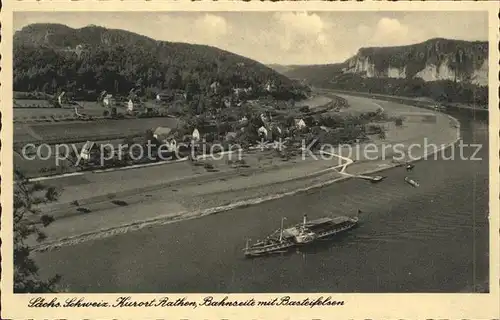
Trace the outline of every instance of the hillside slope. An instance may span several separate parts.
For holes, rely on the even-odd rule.
[[[445,101],[487,104],[488,68],[488,42],[473,41],[475,42],[441,39],[432,39],[421,43],[405,46],[373,48],[361,48],[357,54],[343,63],[294,67],[284,72],[289,78],[305,79],[314,85],[349,90],[367,91],[377,93],[416,96],[426,96]]]
[[[219,81],[221,86],[220,90],[230,92],[232,88],[246,88],[251,87],[256,94],[265,93],[265,86],[269,83],[274,84],[273,94],[278,98],[286,99],[303,95],[301,86],[268,67],[253,60],[210,46],[160,41],[126,31],[93,26],[75,29],[59,24],[32,24],[15,33],[14,38],[14,91],[32,91],[36,90],[51,93],[62,89],[69,91],[80,89],[89,90],[106,90],[117,93],[126,93],[136,86],[151,93],[165,88],[174,89],[195,89],[201,92],[207,91],[210,85],[215,81]]]

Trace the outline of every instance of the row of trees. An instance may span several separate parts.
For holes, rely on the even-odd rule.
[[[488,105],[488,88],[478,86],[473,84],[446,80],[427,82],[419,78],[409,79],[379,78],[364,78],[360,76],[352,74],[346,74],[327,83],[323,83],[324,86],[342,90],[346,90],[398,96],[413,97],[428,97],[442,103],[467,103],[481,105]]]

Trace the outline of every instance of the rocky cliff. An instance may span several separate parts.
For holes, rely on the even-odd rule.
[[[484,86],[488,85],[488,42],[472,42],[442,39],[432,39],[425,42],[413,45],[395,47],[373,48],[361,48],[356,55],[346,61],[342,72],[347,73],[353,73],[370,78],[420,78],[426,81],[448,80],[471,83]]]
[[[302,79],[315,86],[319,87],[364,92],[417,97],[427,97],[444,102],[456,102],[461,103],[487,105],[488,101],[488,43],[479,41],[465,41],[441,39],[439,38],[412,45],[393,47],[362,48],[352,57],[342,63],[317,65],[290,66],[282,73],[291,78]]]

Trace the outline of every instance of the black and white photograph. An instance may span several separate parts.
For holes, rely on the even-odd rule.
[[[498,213],[491,208],[491,186],[498,183],[498,170],[490,168],[499,154],[490,138],[498,132],[498,111],[489,98],[499,83],[492,81],[491,39],[488,9],[436,11],[398,10],[344,11],[326,10],[240,11],[226,11],[14,11],[12,18],[12,152],[12,171],[12,191],[13,254],[12,289],[14,294],[83,294],[122,294],[111,306],[138,307],[134,294],[207,295],[196,306],[229,306],[233,294],[279,294],[269,305],[335,305],[339,294],[415,293],[492,294],[492,258],[498,260],[498,252],[491,254],[492,220],[498,229]],[[59,306],[59,302],[38,298],[29,302],[29,307]],[[68,307],[90,307],[84,301],[59,299]],[[171,306],[188,306],[192,302],[170,299]],[[315,300],[293,296],[322,294]]]

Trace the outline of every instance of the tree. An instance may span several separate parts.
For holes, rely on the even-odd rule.
[[[14,197],[14,206],[13,210],[14,226],[14,293],[45,293],[56,292],[58,288],[57,284],[60,280],[60,276],[57,275],[46,281],[41,280],[38,275],[38,268],[33,259],[29,256],[32,250],[26,241],[35,237],[37,242],[43,241],[46,237],[39,227],[40,223],[44,228],[53,221],[53,217],[42,213],[36,206],[40,204],[52,202],[58,199],[58,193],[54,187],[47,187],[38,183],[31,183],[25,178],[21,172],[15,170]]]
[[[156,148],[160,146],[161,144],[158,140],[154,135],[154,133],[152,130],[148,129],[149,130],[146,130],[144,138],[144,145],[150,144],[154,147]]]
[[[182,77],[178,69],[170,68],[166,71],[165,78],[165,86],[170,89],[181,89],[182,87]]]
[[[300,107],[299,111],[303,113],[309,113],[310,111],[310,110],[309,106],[304,106]]]
[[[403,119],[400,117],[399,117],[395,119],[395,124],[396,126],[401,127],[403,124]]]

